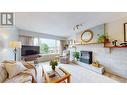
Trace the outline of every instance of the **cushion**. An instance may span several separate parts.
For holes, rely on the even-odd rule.
[[[32,76],[31,76],[24,74],[20,74],[14,77],[9,79],[8,78],[3,82],[6,83],[24,83],[28,81],[31,81],[32,83]]]
[[[10,60],[5,60],[1,63],[13,63],[11,64],[16,63],[16,61]]]
[[[0,64],[0,83],[1,83],[6,80],[7,76],[7,72],[3,64],[1,62]]]
[[[21,62],[13,62],[15,63],[9,62],[11,63],[7,62],[9,63],[5,63],[5,67],[9,75],[9,78],[11,78],[23,71],[27,69]]]

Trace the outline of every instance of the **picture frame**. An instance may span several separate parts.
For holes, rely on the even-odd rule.
[[[124,23],[124,42],[127,42],[127,23]]]

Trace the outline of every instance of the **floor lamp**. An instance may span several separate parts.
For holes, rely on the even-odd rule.
[[[13,50],[14,54],[14,59],[16,62],[17,57],[16,59],[17,53],[17,49],[20,49],[21,47],[21,42],[17,41],[10,41],[9,46],[9,47],[15,49]]]

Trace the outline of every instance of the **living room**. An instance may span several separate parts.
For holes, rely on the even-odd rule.
[[[117,83],[121,82],[123,83],[127,82],[127,76],[126,71],[127,73],[126,52],[126,40],[127,16],[127,12],[119,13],[120,12],[112,13],[108,12],[106,13],[90,12],[92,13],[82,12],[77,12],[59,13],[61,12],[53,13],[50,12],[48,13],[43,12],[39,13],[22,12],[18,13],[2,13],[4,17],[6,15],[13,15],[13,21],[14,21],[13,25],[4,25],[6,24],[1,25],[0,30],[1,37],[0,40],[1,47],[0,48],[0,60],[3,66],[4,63],[7,70],[6,76],[2,75],[4,79],[1,82],[21,83],[26,82],[53,83],[59,83],[63,82],[74,83]],[[35,75],[28,74],[29,72],[20,64],[22,63],[26,67],[31,69],[33,66]],[[19,68],[15,68],[14,63],[19,64],[23,69],[17,66]],[[15,78],[16,75],[22,74],[22,76]],[[13,80],[5,80],[9,77],[9,78]],[[48,73],[49,68],[52,72]],[[38,78],[36,81],[35,74]]]

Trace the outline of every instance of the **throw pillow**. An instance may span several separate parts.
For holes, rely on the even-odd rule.
[[[21,72],[27,69],[21,62],[17,62],[15,63],[11,64],[13,63],[5,63],[5,67],[9,75],[9,78],[11,78],[15,76]]]

